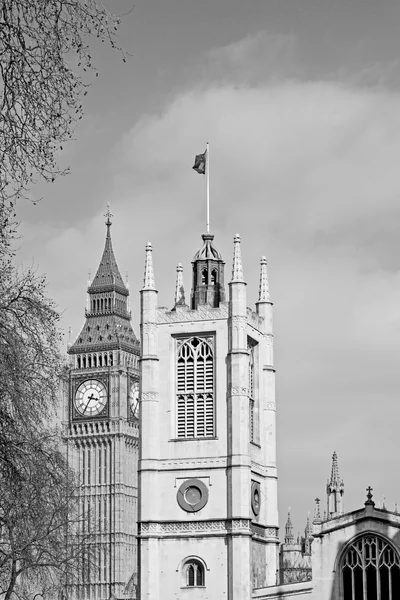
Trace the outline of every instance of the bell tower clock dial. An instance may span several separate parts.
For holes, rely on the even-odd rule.
[[[130,386],[129,397],[129,407],[131,415],[132,416],[138,419],[139,417],[139,385],[138,381],[133,381]]]
[[[76,340],[68,349],[70,360],[68,406],[65,411],[65,436],[68,447],[68,462],[80,478],[80,502],[85,532],[90,530],[90,552],[95,551],[97,568],[89,569],[65,590],[66,597],[75,600],[83,597],[87,600],[107,600],[111,597],[130,600],[136,597],[137,564],[136,551],[137,472],[138,448],[138,367],[140,352],[140,344],[132,328],[128,288],[121,276],[114,254],[111,237],[111,214],[108,209],[106,216],[106,236],[103,254],[95,276],[89,280],[84,325]]]
[[[75,407],[79,415],[83,417],[91,417],[99,415],[107,404],[107,393],[104,384],[94,379],[90,379],[82,383],[78,388],[76,392],[74,401]]]

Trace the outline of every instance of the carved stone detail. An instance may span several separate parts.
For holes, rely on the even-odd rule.
[[[139,523],[139,533],[143,535],[156,534],[162,536],[170,534],[175,534],[186,533],[192,534],[207,533],[218,533],[225,534],[232,532],[244,531],[246,533],[250,533],[251,523],[250,519],[239,519],[223,520],[198,521],[182,522],[160,522],[162,523],[147,522]]]
[[[232,386],[230,395],[233,396],[243,395],[248,396],[248,388],[244,386],[239,386],[241,387],[233,387]]]
[[[187,322],[208,320],[225,319],[228,317],[228,303],[222,304],[217,308],[213,308],[206,306],[202,306],[195,310],[193,310],[188,307],[177,307],[177,310],[172,312],[162,307],[158,308],[156,315],[157,323]]]
[[[142,392],[141,399],[143,401],[149,401],[156,400],[157,398],[157,393],[155,392],[144,392],[143,394]]]
[[[258,537],[267,538],[272,538],[277,539],[278,537],[278,528],[274,527],[264,527],[259,525],[255,523],[252,523],[251,526],[252,533]]]
[[[263,321],[264,323],[264,318],[259,316],[256,312],[252,311],[252,309],[248,308],[247,309],[247,323],[252,326],[259,331],[262,331]]]

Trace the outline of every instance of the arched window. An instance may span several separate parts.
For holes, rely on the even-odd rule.
[[[105,354],[104,357],[104,366],[107,366],[107,354]]]
[[[88,368],[91,368],[92,364],[91,359],[91,355],[89,355],[88,358]]]
[[[207,285],[208,281],[207,280],[207,269],[203,269],[201,275],[202,277],[201,282],[203,285]]]
[[[93,366],[96,367],[97,367],[97,357],[96,353],[93,357]]]
[[[342,568],[343,600],[368,600],[372,599],[389,600],[397,600],[400,596],[400,564],[399,555],[390,542],[376,535],[371,534],[357,538],[347,549],[342,559]]]
[[[83,368],[86,368],[86,357],[83,357],[82,361],[83,365]]]
[[[81,359],[79,355],[77,358],[77,368],[80,369],[81,367]]]
[[[184,580],[187,587],[205,587],[204,567],[202,563],[198,560],[194,559],[190,559],[185,563],[183,568],[184,576]]]
[[[217,282],[217,272],[214,268],[211,273],[211,285],[215,285]]]
[[[214,437],[214,372],[213,337],[206,338],[193,337],[185,340],[177,340],[178,349],[177,372],[177,438],[203,437]]]
[[[97,366],[102,367],[102,356],[100,353],[98,360],[99,364],[99,365]],[[101,335],[100,338],[101,340]]]

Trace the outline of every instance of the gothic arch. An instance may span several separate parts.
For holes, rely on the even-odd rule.
[[[366,600],[370,597],[378,597],[382,600],[396,600],[400,595],[400,556],[399,551],[391,540],[385,536],[374,531],[366,531],[349,540],[337,557],[335,564],[335,571],[339,577],[340,585],[340,597],[344,600]]]

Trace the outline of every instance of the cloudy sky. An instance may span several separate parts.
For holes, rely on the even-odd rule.
[[[296,530],[301,530],[316,495],[324,499],[332,452],[337,450],[341,474],[345,481],[345,509],[352,510],[363,505],[366,486],[372,485],[378,505],[384,495],[389,509],[400,499],[398,431],[400,378],[399,360],[400,352],[400,40],[400,3],[390,0],[135,0],[135,9],[123,19],[121,42],[131,55],[126,64],[102,46],[94,52],[100,72],[85,100],[86,116],[61,160],[71,167],[72,174],[48,186],[38,185],[33,194],[44,197],[38,205],[20,204],[23,237],[18,258],[26,264],[33,262],[48,276],[49,292],[63,312],[62,326],[77,336],[82,325],[88,272],[96,270],[105,240],[104,212],[108,201],[114,214],[112,230],[114,247],[122,274],[129,273],[134,327],[138,334],[138,291],[142,284],[145,242],[152,241],[160,305],[172,306],[176,263],[182,261],[187,293],[190,288],[190,263],[205,227],[204,179],[191,170],[195,154],[203,151],[207,140],[211,145],[211,229],[230,271],[233,235],[240,232],[249,307],[257,300],[259,259],[266,254],[275,315],[280,520],[283,528],[289,504]],[[131,6],[126,0],[104,2],[113,11],[124,12]]]

